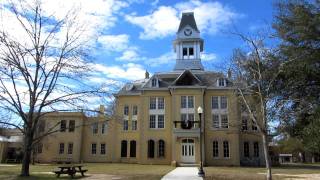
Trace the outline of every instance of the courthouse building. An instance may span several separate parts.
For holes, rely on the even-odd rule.
[[[263,156],[262,141],[257,132],[257,128],[249,119],[247,114],[241,110],[241,105],[235,86],[236,82],[222,73],[211,71],[206,71],[201,62],[201,54],[204,49],[204,41],[201,37],[193,13],[183,13],[173,46],[176,57],[176,63],[170,72],[155,73],[150,77],[147,71],[145,78],[128,83],[115,95],[116,103],[115,115],[110,119],[101,114],[94,117],[89,117],[80,112],[63,112],[48,114],[41,122],[40,133],[58,124],[59,132],[48,136],[39,143],[35,157],[36,161],[43,162],[65,161],[80,162],[115,162],[149,164],[173,164],[177,165],[192,164],[199,164],[200,158],[200,146],[202,146],[204,165],[264,165]],[[201,130],[199,126],[199,116],[197,110],[199,106],[203,109]],[[201,145],[199,141],[201,131],[203,140]],[[102,105],[99,111],[104,112]]]

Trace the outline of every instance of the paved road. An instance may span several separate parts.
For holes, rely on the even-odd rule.
[[[198,168],[196,167],[177,167],[177,168],[173,170],[167,174],[161,179],[163,180],[202,180],[202,178],[198,176]]]

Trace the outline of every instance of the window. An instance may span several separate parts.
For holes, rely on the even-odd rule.
[[[127,157],[127,141],[126,140],[122,140],[121,143],[121,157]]]
[[[130,157],[136,157],[136,141],[132,140],[131,142],[130,140]]]
[[[190,59],[194,57],[194,48],[192,47],[183,47],[183,53],[182,51],[183,55],[183,59]]]
[[[249,142],[244,142],[244,157],[249,157],[250,153],[249,152]]]
[[[75,128],[75,120],[70,120],[69,123],[69,132],[74,132]]]
[[[41,143],[39,143],[37,147],[37,153],[40,154],[42,153],[43,144]]]
[[[259,157],[259,143],[258,142],[254,142],[254,157]]]
[[[158,97],[158,109],[164,109],[164,98],[162,97]]]
[[[212,109],[219,109],[219,102],[218,101],[219,97],[215,96],[213,97],[212,98]]]
[[[164,128],[164,115],[158,115],[158,128]]]
[[[183,56],[188,56],[188,48],[184,47],[183,50]]]
[[[133,115],[137,115],[138,113],[138,108],[135,104],[135,106],[133,106],[133,110],[132,113]]]
[[[101,126],[101,134],[105,134],[107,126],[107,122],[103,122]]]
[[[219,115],[213,114],[212,117],[213,124],[213,128],[219,128]]]
[[[45,128],[45,120],[40,120],[39,123],[39,132],[44,132]]]
[[[181,108],[194,108],[194,96],[181,96]]]
[[[92,143],[91,146],[91,154],[96,154],[97,144],[96,143]]]
[[[218,81],[218,86],[221,87],[225,87],[226,85],[226,79],[222,78],[219,78]]]
[[[126,105],[124,107],[124,115],[128,116],[129,114],[129,107],[130,106]]]
[[[189,48],[189,56],[193,56],[194,54],[194,50],[191,46],[191,48]]]
[[[102,154],[102,155],[106,154],[106,145],[107,144],[104,143],[100,144],[100,154]]]
[[[59,154],[64,154],[64,143],[60,143],[59,146]]]
[[[252,119],[252,129],[253,131],[257,131],[258,129],[256,124]]]
[[[165,144],[164,140],[159,140],[158,145],[158,156],[160,157],[164,157],[165,155]]]
[[[126,131],[128,130],[128,120],[123,120],[123,130]]]
[[[69,143],[68,146],[68,154],[72,154],[73,152],[73,143]]]
[[[227,97],[223,96],[221,97],[220,98],[220,109],[227,109]]]
[[[215,158],[219,157],[219,148],[218,141],[213,141],[213,157]]]
[[[247,131],[248,129],[248,121],[247,117],[242,117],[242,131]]]
[[[156,115],[150,115],[149,120],[150,120],[149,123],[149,127],[152,128],[156,128]]]
[[[92,132],[93,134],[97,134],[98,132],[98,122],[94,122],[92,125]]]
[[[60,125],[60,132],[65,132],[66,130],[66,120],[61,120]]]
[[[137,130],[137,120],[133,120],[132,123],[132,130]]]
[[[152,78],[152,87],[157,87],[158,85],[158,81],[155,77],[153,80]]]
[[[225,113],[224,115],[220,115],[221,119],[221,128],[228,128],[228,117]]]
[[[153,140],[149,140],[148,143],[148,158],[154,158],[154,154],[155,146],[154,148],[155,144]]]
[[[156,109],[156,97],[151,97],[150,100],[150,104],[149,108],[152,109]]]
[[[229,150],[229,142],[228,141],[224,141],[223,144],[224,154],[224,158],[229,158],[230,157]]]

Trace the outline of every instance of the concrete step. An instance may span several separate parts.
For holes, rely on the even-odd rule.
[[[201,164],[191,163],[179,163],[179,166],[182,167],[199,167],[200,165]]]

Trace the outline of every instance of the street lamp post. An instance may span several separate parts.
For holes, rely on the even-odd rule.
[[[197,110],[197,111],[199,115],[199,121],[200,137],[200,166],[198,174],[198,176],[203,177],[205,177],[205,172],[203,171],[203,167],[202,152],[202,130],[201,132],[202,128],[201,115],[203,114],[203,110],[201,106],[199,106]]]

